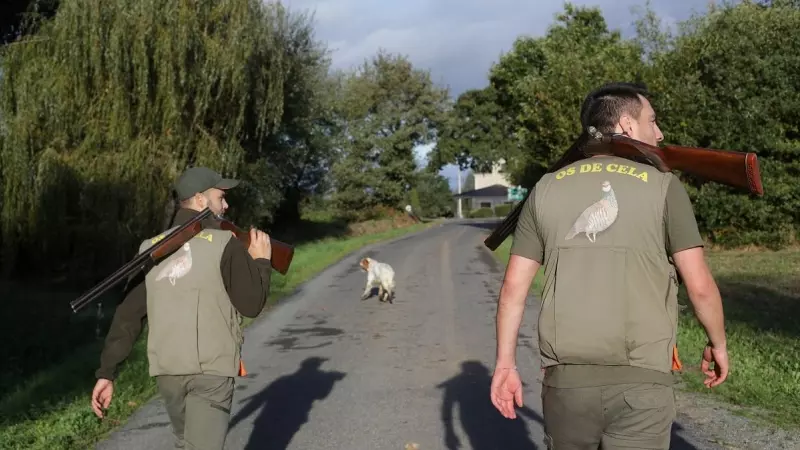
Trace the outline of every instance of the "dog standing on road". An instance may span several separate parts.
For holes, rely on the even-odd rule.
[[[367,279],[365,289],[360,300],[365,300],[369,297],[372,287],[379,286],[379,300],[382,302],[386,301],[393,303],[395,288],[395,273],[393,269],[389,264],[380,262],[368,257],[360,259],[359,265],[367,274]]]

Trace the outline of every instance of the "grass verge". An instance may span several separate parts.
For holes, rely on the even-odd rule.
[[[513,240],[513,234],[503,242],[493,253],[497,259],[505,265],[508,263],[510,256],[510,251]],[[531,286],[531,290],[536,293],[537,297],[541,295],[543,287],[543,270],[540,269],[534,279]]]
[[[744,408],[736,413],[786,428],[800,428],[800,249],[778,251],[734,251],[714,250],[707,252],[707,259],[721,292],[723,300],[731,369],[727,382],[714,389],[708,389],[701,383],[704,377],[699,370],[702,351],[707,341],[705,331],[696,318],[683,286],[680,292],[679,302],[687,307],[681,311],[678,335],[680,354],[684,367],[681,377],[686,391],[702,393]],[[513,237],[505,241],[494,253],[501,262],[507,263]],[[532,286],[536,293],[541,293],[541,271]]]
[[[728,348],[731,367],[728,380],[718,388],[708,389],[702,384],[703,375],[699,371],[701,353],[707,340],[704,330],[695,317],[684,288],[682,286],[680,302],[688,307],[682,311],[678,337],[684,369],[682,376],[686,390],[708,394],[744,408],[740,413],[785,428],[800,428],[800,277],[800,250],[794,249],[774,252],[734,251],[708,251],[707,259],[721,292],[724,306]]]
[[[0,441],[3,449],[62,449],[66,450],[90,448],[127,420],[136,409],[156,394],[154,380],[148,376],[145,333],[123,365],[114,390],[114,399],[105,419],[99,421],[91,411],[89,400],[102,342],[97,342],[81,348],[64,362],[30,377],[21,386],[0,399]],[[298,246],[291,270],[285,277],[275,272],[272,278],[270,305],[292,292],[296,287],[348,254],[364,246],[394,238],[432,226],[436,221],[356,237],[323,239]]]

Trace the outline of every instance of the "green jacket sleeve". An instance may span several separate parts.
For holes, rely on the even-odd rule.
[[[129,355],[134,344],[140,335],[146,318],[146,286],[144,280],[144,273],[141,272],[128,283],[133,286],[128,292],[124,299],[118,306],[115,311],[110,328],[105,340],[105,344],[100,357],[100,367],[95,374],[96,378],[115,379],[118,373],[118,367]]]
[[[220,264],[222,278],[232,304],[244,316],[252,318],[257,317],[265,306],[269,293],[271,278],[271,261],[263,258],[253,259],[239,239],[231,239],[224,249]]]

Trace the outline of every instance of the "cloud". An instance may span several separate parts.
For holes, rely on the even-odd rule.
[[[485,87],[489,68],[505,52],[509,50],[517,37],[522,35],[541,36],[553,22],[556,14],[563,10],[563,2],[551,0],[408,0],[403,2],[386,0],[283,0],[290,9],[313,12],[317,38],[325,41],[333,51],[333,63],[336,68],[349,68],[359,64],[382,49],[407,55],[415,65],[430,70],[434,80],[450,87],[455,97],[466,89]],[[595,5],[601,8],[610,27],[620,29],[628,35],[632,32],[632,23],[635,18],[631,13],[631,7],[645,5],[644,0],[597,0],[593,2],[574,2],[583,5]],[[671,23],[688,18],[692,11],[704,11],[708,0],[652,0],[651,6],[665,22]]]
[[[303,10],[313,13],[317,39],[324,41],[332,51],[334,68],[349,68],[358,65],[381,49],[406,55],[416,66],[430,71],[434,81],[449,88],[454,98],[465,90],[487,86],[487,74],[492,64],[511,48],[515,39],[521,35],[541,36],[555,20],[555,15],[563,10],[564,1],[546,0],[282,0],[292,10]],[[635,17],[630,10],[634,6],[644,7],[645,0],[597,0],[590,2],[575,0],[576,5],[599,6],[610,28],[619,29],[627,36],[632,35]],[[709,0],[651,0],[651,7],[667,25],[689,18],[692,13],[705,11]],[[442,173],[449,177],[453,186],[457,168],[449,167]]]

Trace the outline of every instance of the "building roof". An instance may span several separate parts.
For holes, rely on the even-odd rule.
[[[508,192],[508,187],[500,184],[496,184],[494,185],[488,186],[480,189],[462,192],[461,194],[454,194],[454,198],[468,198],[491,197],[506,197]]]

